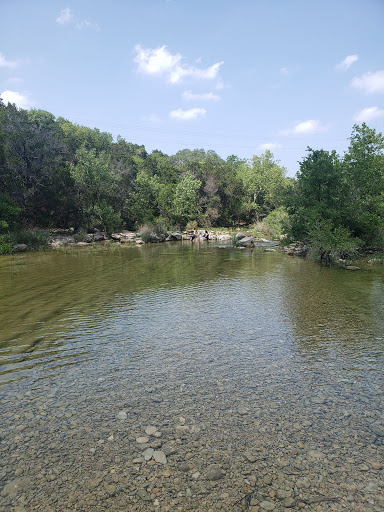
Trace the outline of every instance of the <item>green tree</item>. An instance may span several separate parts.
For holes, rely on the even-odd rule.
[[[363,240],[368,245],[384,247],[384,136],[364,124],[360,126],[354,125],[350,141],[350,145],[344,159],[344,172],[346,187],[345,223],[352,232]]]
[[[286,184],[286,169],[278,164],[280,163],[274,160],[273,154],[268,150],[259,156],[254,155],[251,160],[238,167],[238,175],[243,184],[245,195],[243,201],[243,210],[247,220],[258,220],[266,215],[271,211],[281,205],[282,199],[282,192]]]
[[[106,230],[110,231],[120,226],[121,220],[119,213],[115,212],[112,206],[113,191],[115,183],[113,178],[113,174],[110,168],[110,155],[102,151],[98,156],[95,149],[80,148],[76,153],[76,163],[70,165],[70,173],[75,185],[78,208],[82,215],[82,219],[78,220],[84,220],[88,229],[92,227],[101,227]]]
[[[188,171],[187,171],[181,180],[177,185],[175,190],[174,207],[175,219],[180,225],[185,226],[188,221],[195,220],[200,214],[197,203],[197,192],[201,185],[201,181],[197,179]]]

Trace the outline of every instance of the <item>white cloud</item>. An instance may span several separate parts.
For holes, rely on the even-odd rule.
[[[358,56],[356,55],[349,55],[341,62],[337,65],[335,67],[336,69],[344,71],[348,70],[352,64],[358,60]]]
[[[183,57],[179,54],[172,55],[166,48],[166,46],[154,49],[143,49],[140,45],[136,45],[135,48],[136,54],[135,61],[138,65],[138,71],[148,74],[159,75],[167,74],[177,67],[180,60]]]
[[[314,133],[325,130],[327,126],[321,124],[320,120],[306,120],[308,121],[303,121],[296,124],[293,128],[281,131],[281,133],[285,135],[300,134],[305,134]]]
[[[376,106],[372,106],[374,107],[369,107],[362,110],[354,117],[355,121],[359,122],[359,123],[372,121],[372,120],[384,117],[384,110]]]
[[[7,90],[0,93],[0,97],[1,97],[5,105],[9,103],[13,104],[15,103],[19,108],[26,109],[30,108],[32,105],[31,101],[29,100],[27,96],[14,91]]]
[[[218,76],[219,69],[223,62],[216,63],[207,68],[202,69],[192,66],[187,66],[181,63],[182,55],[178,53],[174,55],[168,51],[165,45],[161,47],[153,49],[149,48],[143,48],[139,45],[135,45],[136,56],[134,60],[138,67],[138,71],[146,74],[164,76],[169,82],[174,84],[178,83],[185,77],[190,77],[198,80],[203,79],[214,79]]]
[[[56,19],[56,22],[62,25],[70,25],[80,30],[84,28],[90,28],[99,29],[98,23],[93,23],[87,20],[81,20],[74,14],[70,8],[66,8],[61,10],[59,15]]]
[[[281,144],[277,143],[270,142],[270,143],[259,144],[258,149],[263,150],[267,150],[278,149],[283,147]]]
[[[59,15],[56,19],[56,22],[60,24],[72,23],[75,21],[75,17],[70,8],[66,8],[61,10]]]
[[[280,73],[284,75],[288,75],[289,73],[289,69],[286,67],[281,67],[280,69]]]
[[[359,77],[356,77],[352,80],[351,85],[353,87],[362,90],[363,93],[368,94],[380,93],[384,94],[384,69],[373,73],[369,72]]]
[[[293,129],[293,133],[299,133],[297,134],[306,133],[312,133],[319,130],[320,128],[320,121],[316,120],[308,120],[299,123],[295,125]]]
[[[14,68],[17,66],[17,62],[15,61],[10,61],[6,59],[4,55],[0,52],[0,67],[3,67]]]
[[[187,110],[184,110],[180,108],[179,109],[171,111],[169,115],[172,119],[183,120],[192,120],[205,116],[206,112],[207,111],[203,108],[195,108]]]
[[[211,92],[200,94],[195,94],[188,90],[183,92],[182,96],[184,99],[193,101],[194,100],[202,100],[218,102],[221,98],[220,96],[215,94]]]

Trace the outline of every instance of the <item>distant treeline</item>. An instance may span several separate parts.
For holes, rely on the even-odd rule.
[[[110,134],[75,124],[41,110],[22,110],[11,104],[6,105],[0,100],[0,228],[2,234],[26,227],[92,229],[97,228],[109,232],[119,229],[137,229],[144,224],[161,225],[166,229],[185,226],[192,221],[203,227],[249,224],[272,215],[281,224],[288,237],[308,243],[320,233],[327,233],[328,238],[343,238],[345,244],[383,246],[384,193],[383,156],[384,141],[382,136],[364,125],[354,126],[349,150],[342,159],[335,152],[308,149],[308,155],[301,163],[296,179],[286,177],[286,171],[268,150],[248,161],[233,155],[224,160],[213,151],[183,149],[170,157],[158,150],[148,153],[143,145],[133,144],[119,137],[115,142]]]

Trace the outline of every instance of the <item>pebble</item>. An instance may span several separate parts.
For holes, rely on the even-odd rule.
[[[140,444],[144,444],[149,442],[149,438],[144,436],[143,436],[136,438],[136,443]]]
[[[125,411],[121,411],[117,414],[117,418],[121,420],[126,420],[127,418],[127,413]]]
[[[210,466],[209,466],[205,474],[205,477],[207,480],[214,481],[218,480],[224,477],[224,473],[221,469],[219,465],[215,464],[214,464]]]
[[[154,426],[147,426],[145,429],[145,433],[150,436],[155,434],[157,432],[157,428]]]
[[[153,454],[153,457],[156,462],[162,464],[167,464],[167,459],[165,454],[163,451],[155,450]]]

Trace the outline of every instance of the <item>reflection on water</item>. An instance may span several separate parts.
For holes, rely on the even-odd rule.
[[[296,504],[324,490],[347,502],[312,510],[366,510],[367,501],[374,510],[383,510],[380,458],[383,454],[384,423],[383,406],[384,305],[383,268],[368,268],[358,272],[324,268],[308,261],[261,250],[240,250],[213,244],[175,243],[140,247],[105,247],[0,258],[0,403],[3,414],[0,423],[0,455],[13,461],[0,470],[0,505],[28,510],[68,510],[77,503],[80,509],[145,510],[229,510],[241,495],[254,490],[253,475],[257,473],[259,495],[253,496],[256,504],[270,499],[277,507],[290,498]],[[147,442],[168,455],[167,469],[143,458],[135,439],[143,434],[143,427],[152,424],[161,430],[161,437]],[[227,476],[217,483],[207,483],[204,473],[210,463],[219,463]],[[174,431],[181,415],[190,426],[188,437]],[[257,459],[257,472],[243,452],[251,452]],[[125,423],[116,418],[119,410],[128,411]],[[361,491],[344,493],[347,481]],[[310,484],[298,484],[297,478],[307,478]],[[364,491],[368,476],[372,490]],[[20,490],[11,490],[16,478]]]

